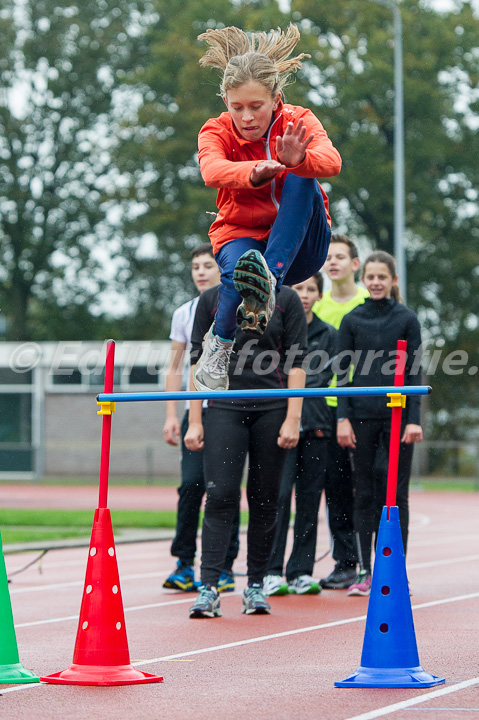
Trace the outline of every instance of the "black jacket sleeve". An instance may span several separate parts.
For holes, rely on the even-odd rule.
[[[351,362],[355,348],[354,335],[353,329],[350,317],[351,313],[347,313],[343,318],[338,331],[337,340],[337,353],[333,364],[333,368],[337,376],[337,388],[346,387],[350,384],[349,382],[351,367]],[[338,396],[337,418],[350,418],[350,398]]]
[[[298,294],[294,290],[288,293],[284,314],[284,330],[282,340],[282,345],[287,355],[287,359],[285,365],[288,369],[296,367],[302,367],[307,350],[307,323],[304,309]]]

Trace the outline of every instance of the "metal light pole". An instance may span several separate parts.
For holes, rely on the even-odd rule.
[[[394,26],[394,255],[396,259],[397,272],[402,296],[407,304],[407,273],[405,247],[405,175],[404,152],[404,115],[403,70],[402,27],[402,20],[399,6],[390,0],[371,0],[377,4],[387,7],[393,12]]]

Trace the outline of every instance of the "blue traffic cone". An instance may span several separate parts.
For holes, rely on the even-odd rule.
[[[398,506],[389,507],[384,506],[378,533],[375,560],[360,667],[343,681],[334,683],[336,687],[411,688],[425,688],[443,684],[446,679],[426,673],[419,662],[407,577],[404,552],[400,527]]]

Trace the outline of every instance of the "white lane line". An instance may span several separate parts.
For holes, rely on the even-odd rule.
[[[426,562],[407,564],[407,570],[412,570],[430,567],[437,566],[453,564],[457,564],[459,562],[470,562],[475,561],[479,559],[479,554],[475,554],[477,555],[464,556],[459,560],[456,558],[439,560]]]
[[[81,551],[82,559],[54,560],[50,554],[64,551],[55,548],[50,550],[48,554],[39,560],[37,564],[32,566],[35,570],[40,562],[43,571],[67,567],[70,568],[80,566],[85,567],[88,559],[88,546],[77,549]],[[160,561],[163,562],[159,556],[158,549],[152,548],[148,548],[148,552],[129,554],[127,551],[131,548],[127,548],[125,544],[116,545],[117,554],[121,559],[123,564],[140,560],[150,560],[156,563]],[[27,562],[35,557],[39,553],[28,553],[5,554],[5,558],[7,566],[7,570],[12,572],[23,567],[24,563],[18,566],[17,563],[19,558]],[[171,572],[171,564],[168,571]],[[31,559],[30,555],[35,556]]]
[[[13,588],[9,591],[11,595],[18,594],[24,594],[30,592],[39,592],[47,590],[54,590],[65,589],[73,587],[84,586],[85,580],[74,581],[44,585],[19,588]],[[164,573],[160,572],[130,574],[121,576],[120,580],[123,581],[135,580],[149,578],[164,577]]]
[[[158,603],[152,603],[138,606],[124,607],[124,613],[149,609],[185,604],[189,604],[193,603],[195,595],[192,592],[191,597],[171,600]],[[16,623],[14,628],[22,628],[61,622],[65,621],[78,620],[79,616],[78,614],[76,615],[66,616],[22,623]],[[237,596],[243,593],[240,591],[228,593],[228,596]]]
[[[24,684],[9,688],[0,690],[0,695],[4,695],[8,693],[24,690],[32,688],[36,688],[40,687],[45,684],[43,683],[31,683],[27,684]]]
[[[479,592],[477,593],[472,593],[459,596],[454,596],[450,598],[422,603],[412,605],[412,610],[422,609],[455,602],[459,602],[464,600],[473,599],[479,597]]]
[[[431,522],[430,516],[425,514],[412,511],[414,512],[410,512],[409,529],[414,531],[417,528],[422,528],[428,526]]]
[[[146,660],[135,664],[142,665],[194,655],[226,649],[263,641],[285,637],[344,625],[366,620],[366,615],[356,617],[348,618],[318,625],[252,638],[223,645],[214,646],[164,657]],[[416,605],[412,609],[421,609],[438,605],[479,597],[479,592],[467,595],[459,596],[438,601],[433,601]]]
[[[149,665],[164,661],[170,661],[216,651],[239,647],[255,643],[312,632],[318,630],[341,626],[361,621],[366,620],[366,615],[348,618],[318,625],[252,638],[216,646],[212,646],[161,657],[131,663],[136,666]],[[448,598],[441,601],[434,601],[413,606],[414,610],[452,602],[479,597],[479,592],[453,598]],[[59,621],[63,619],[59,618],[35,623],[26,623],[15,627],[22,627]],[[170,604],[180,604],[190,602],[187,598]],[[22,685],[9,691],[26,689],[29,685]],[[451,687],[461,689],[468,686],[461,683]],[[347,719],[350,720],[366,720],[367,716]],[[479,678],[465,683],[474,684]],[[149,607],[159,607],[162,603],[148,606]],[[380,716],[372,714],[371,718]],[[75,619],[73,618],[63,618],[64,619]],[[451,688],[446,688],[451,692]],[[419,698],[418,702],[423,701]]]
[[[125,614],[131,612],[190,603],[193,601],[193,597],[180,599],[142,605],[138,606],[124,607]],[[412,605],[412,610],[421,609],[479,597],[479,592],[423,603]],[[24,628],[56,623],[65,621],[78,620],[79,615],[67,616],[15,624],[15,628]],[[367,616],[360,616],[352,618],[339,622],[356,622],[365,619]],[[238,591],[233,593],[228,593],[229,598],[242,594]],[[324,627],[335,626],[326,624],[326,625],[317,626],[318,629]],[[316,630],[316,626],[312,628]]]
[[[344,619],[330,622],[308,627],[285,631],[264,636],[260,636],[216,646],[212,646],[208,647],[167,656],[136,662],[135,666],[151,664],[181,658],[238,647],[251,644],[315,631],[354,623],[366,619],[365,615],[357,617]]]
[[[431,532],[427,536],[431,539],[422,541],[414,541],[411,545],[414,549],[421,548],[435,547],[438,545],[451,545],[454,543],[461,543],[465,541],[477,541],[479,537],[478,533],[463,535],[459,534],[456,536],[451,536],[443,533],[443,535],[431,537]]]
[[[23,594],[31,592],[40,592],[48,590],[57,590],[83,586],[85,581],[82,580],[66,582],[19,588],[10,588],[10,595]],[[407,564],[407,570],[414,570],[429,567],[433,567],[466,562],[472,562],[479,559],[479,555],[462,556],[448,559],[435,560],[428,562]],[[159,571],[160,572],[141,573],[120,575],[120,579],[121,583],[133,580],[164,577],[165,572]]]
[[[386,706],[378,709],[348,718],[345,720],[373,720],[379,717],[391,714],[404,709],[448,694],[457,692],[469,687],[479,684],[479,677],[475,677],[448,687],[444,687],[438,690],[429,692],[413,698]]]

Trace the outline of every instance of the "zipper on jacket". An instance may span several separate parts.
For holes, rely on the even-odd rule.
[[[280,113],[276,119],[271,124],[268,130],[267,136],[264,149],[265,149],[267,158],[268,160],[272,159],[270,148],[270,137],[272,129],[274,125],[279,119],[283,115]],[[276,182],[274,177],[271,183],[271,199],[277,211],[280,206],[275,196]]]

